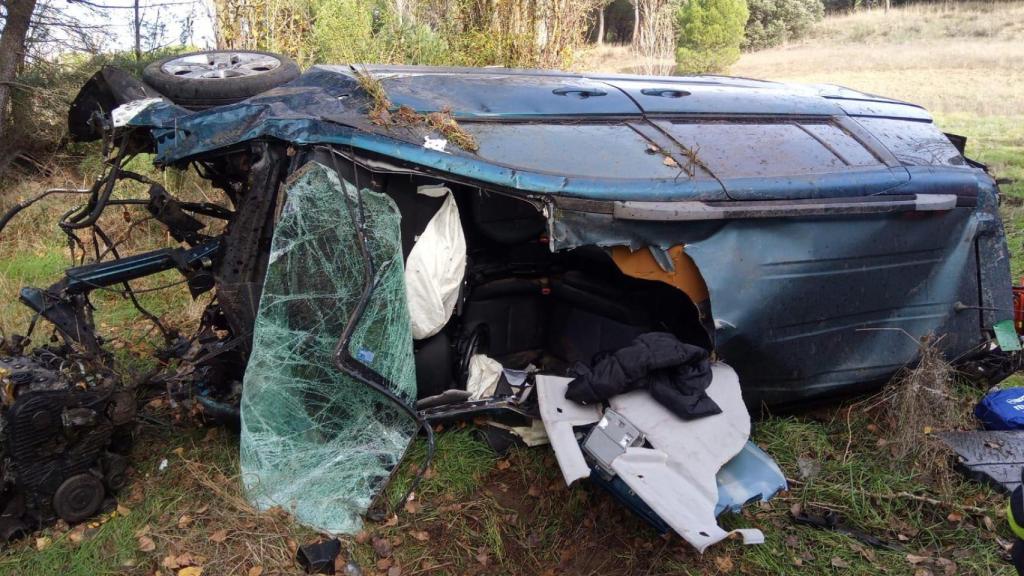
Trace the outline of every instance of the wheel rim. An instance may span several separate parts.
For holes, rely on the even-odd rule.
[[[181,78],[202,79],[221,79],[253,76],[269,72],[281,66],[281,60],[271,55],[247,52],[217,52],[188,55],[172,59],[161,66],[161,70],[166,74]]]

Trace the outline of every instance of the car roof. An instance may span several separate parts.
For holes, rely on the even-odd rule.
[[[930,120],[929,114],[920,106],[828,84],[793,84],[723,76],[646,76],[499,68],[465,68],[386,65],[327,65],[313,67],[322,71],[353,77],[363,74],[378,78],[394,105],[405,105],[418,111],[450,110],[457,118],[502,118],[566,116],[605,116],[649,114],[867,116]]]

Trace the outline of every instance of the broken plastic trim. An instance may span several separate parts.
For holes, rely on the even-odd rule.
[[[365,219],[362,203],[362,193],[359,188],[358,170],[353,170],[358,204],[354,213],[348,194],[343,195],[346,208],[353,222],[357,222],[356,229],[357,241],[364,264],[364,273],[362,290],[356,307],[335,347],[334,360],[337,367],[343,372],[380,393],[410,416],[427,435],[427,452],[422,465],[414,476],[402,498],[394,505],[393,510],[400,510],[418,485],[424,472],[432,462],[436,445],[432,427],[415,409],[400,398],[390,389],[388,381],[382,375],[351,355],[349,345],[357,325],[363,314],[376,285],[378,278],[365,234]],[[318,149],[329,153],[335,173],[339,174],[336,152],[328,147],[318,147]],[[372,518],[377,517],[374,501],[366,514]],[[379,499],[387,492],[382,488],[377,497]],[[410,444],[415,440],[414,436]]]
[[[697,221],[731,219],[770,218],[805,216],[875,214],[906,211],[947,211],[956,207],[958,196],[950,194],[915,194],[913,195],[817,199],[810,200],[705,202],[699,201],[618,201],[613,204],[613,214],[615,218],[625,220],[656,221]]]
[[[747,545],[764,542],[763,534],[757,529],[722,530],[715,519],[720,493],[717,473],[743,449],[749,440],[750,423],[735,372],[723,363],[712,365],[714,377],[707,392],[724,411],[720,414],[686,422],[652,399],[646,391],[638,390],[612,397],[608,403],[618,418],[611,418],[596,405],[579,405],[564,398],[570,378],[538,375],[536,386],[540,414],[562,473],[567,485],[596,473],[584,453],[600,463],[588,438],[581,449],[574,427],[595,424],[598,428],[617,426],[613,421],[628,422],[647,438],[644,445],[616,441],[608,445],[601,468],[612,478],[618,479],[648,507],[641,515],[651,520],[652,515],[658,517],[660,526],[668,526],[700,552],[734,533],[740,534]]]

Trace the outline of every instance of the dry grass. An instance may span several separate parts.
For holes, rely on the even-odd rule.
[[[916,6],[891,11],[888,16],[879,10],[826,19],[816,29],[813,37],[804,42],[745,55],[729,72],[735,75],[783,81],[839,84],[863,91],[918,103],[936,114],[968,113],[978,116],[1024,116],[1024,2],[995,4],[984,3],[943,6]]]
[[[671,57],[664,57],[660,58],[647,56],[634,51],[629,45],[621,44],[606,44],[602,46],[595,46],[581,52],[574,60],[573,69],[582,72],[605,72],[629,74],[647,74],[651,72],[669,74],[675,67],[675,60]]]
[[[928,474],[933,485],[943,497],[947,497],[953,483],[949,449],[935,436],[935,432],[961,429],[969,426],[969,412],[958,400],[955,389],[956,372],[943,356],[938,346],[939,339],[926,335],[919,342],[919,364],[897,374],[883,390],[881,404],[889,437],[887,448],[897,462],[906,469]]]
[[[406,106],[395,107],[388,96],[381,80],[365,69],[356,71],[357,81],[370,100],[369,118],[374,124],[388,128],[392,126],[409,127],[425,125],[439,134],[456,146],[466,151],[475,152],[480,148],[475,138],[461,127],[453,116],[449,108],[423,115]]]
[[[921,5],[891,10],[888,14],[877,10],[827,18],[818,25],[808,40],[773,49],[745,54],[728,72],[733,75],[779,81],[840,84],[856,89],[921,104],[936,114],[966,113],[990,116],[1024,116],[1024,8],[1024,2],[987,2],[940,5]],[[582,71],[636,73],[643,70],[643,61],[627,46],[606,45],[589,50],[579,57],[575,68]]]

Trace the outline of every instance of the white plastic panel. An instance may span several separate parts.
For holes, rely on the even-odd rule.
[[[575,481],[590,476],[591,469],[585,460],[579,444],[573,431],[573,427],[595,423],[601,419],[602,412],[601,407],[593,405],[581,405],[565,398],[565,394],[570,378],[542,375],[537,375],[536,380],[536,390],[541,418],[567,486]]]

